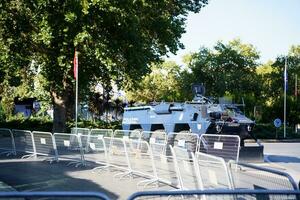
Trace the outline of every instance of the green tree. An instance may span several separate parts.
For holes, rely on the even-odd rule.
[[[143,77],[142,81],[138,85],[134,90],[135,91],[129,90],[127,92],[127,96],[130,101],[141,102],[146,103],[154,101],[177,101],[181,99],[179,88],[180,71],[180,67],[174,62],[164,62],[160,64],[153,64],[151,67],[151,73]]]
[[[299,123],[300,119],[300,112],[299,114],[300,107],[300,103],[299,99],[295,95],[295,75],[300,76],[300,45],[296,46],[291,46],[291,47],[287,56],[278,56],[272,65],[273,71],[268,74],[266,78],[270,83],[267,89],[268,99],[271,99],[269,106],[269,111],[265,117],[270,119],[270,115],[279,117],[283,120],[283,105],[284,83],[284,75],[285,61],[287,58],[288,74],[287,72],[288,77],[287,98],[287,120],[290,124],[294,124]]]
[[[158,60],[169,51],[174,53],[183,46],[179,40],[184,31],[187,12],[199,12],[202,7],[207,4],[208,0],[184,0],[176,1],[166,0],[162,1],[102,0],[73,0],[59,1],[51,0],[47,1],[41,0],[16,0],[12,1],[0,1],[0,46],[5,50],[1,58],[1,69],[22,68],[29,65],[34,60],[36,66],[40,68],[42,74],[47,81],[44,88],[50,93],[54,109],[54,122],[53,131],[64,131],[66,120],[71,119],[74,109],[74,80],[72,76],[72,61],[75,47],[79,53],[79,82],[81,94],[90,89],[91,84],[96,81],[108,83],[114,80],[120,85],[139,81],[140,77],[149,71],[149,63]]]
[[[248,106],[248,111],[252,111],[255,101],[255,97],[260,95],[260,89],[259,78],[256,73],[256,68],[258,64],[259,54],[253,46],[249,44],[243,44],[240,40],[236,39],[226,44],[222,42],[217,43],[212,50],[204,47],[200,48],[199,52],[189,55],[185,60],[188,66],[188,70],[183,73],[183,89],[182,88],[183,93],[190,93],[188,89],[192,83],[204,83],[206,90],[206,95],[215,97],[230,96],[237,102],[241,100],[241,96],[245,98],[246,105]]]

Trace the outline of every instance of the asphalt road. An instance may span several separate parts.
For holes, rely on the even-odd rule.
[[[263,143],[264,147],[264,149],[265,161],[270,163],[270,166],[286,172],[290,174],[295,180],[298,184],[300,180],[300,143]]]
[[[91,191],[105,192],[111,199],[124,199],[134,192],[142,189],[136,186],[136,183],[144,179],[140,177],[135,177],[131,179],[120,180],[112,177],[116,173],[114,172],[91,173],[91,168],[76,168],[73,166],[67,166],[66,163],[62,162],[50,164],[46,162],[20,159],[3,156],[0,159],[0,182],[5,183],[5,185],[0,186],[1,188],[6,190],[8,186],[19,191]],[[271,167],[289,173],[298,183],[300,179],[300,143],[264,143],[265,151],[265,160],[268,162],[261,164],[267,167]],[[159,189],[164,190],[175,189],[162,184]]]

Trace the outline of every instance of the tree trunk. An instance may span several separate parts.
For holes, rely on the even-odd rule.
[[[75,111],[74,107],[75,103],[75,97],[74,99],[75,93],[73,89],[74,89],[74,84],[66,77],[64,77],[62,81],[62,86],[64,87],[60,88],[56,87],[58,85],[53,85],[52,89],[51,90],[51,94],[53,106],[53,112],[54,110],[53,117],[54,115],[53,124],[53,132],[66,132],[66,122],[71,120],[74,119],[74,115]],[[57,84],[59,83],[54,83]]]
[[[75,111],[74,106],[75,102],[73,89],[69,84],[67,87],[65,83],[65,90],[59,93],[55,91],[51,92],[53,107],[54,114],[53,125],[53,132],[66,132],[66,122],[71,120],[74,119],[74,113]]]
[[[65,132],[66,130],[66,120],[67,116],[66,115],[67,111],[66,106],[66,99],[61,96],[60,96],[55,92],[53,92],[51,93],[53,105],[53,117],[54,115],[53,124],[53,132]]]

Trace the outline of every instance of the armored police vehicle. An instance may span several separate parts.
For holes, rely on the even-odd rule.
[[[252,133],[253,128],[255,123],[244,115],[236,105],[232,104],[216,104],[211,100],[204,96],[205,90],[204,86],[201,84],[194,84],[192,87],[194,98],[192,101],[182,103],[170,102],[153,103],[149,105],[132,107],[125,108],[122,124],[124,130],[162,131],[167,133],[176,132],[187,132],[196,133],[200,135],[205,133],[212,134],[224,134],[239,135],[241,140],[241,146],[244,146],[244,140],[248,138],[253,138],[256,140]]]

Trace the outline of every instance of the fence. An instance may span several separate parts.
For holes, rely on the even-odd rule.
[[[220,157],[212,156],[214,155],[205,154],[200,152],[196,152],[195,156],[195,160],[196,166],[198,170],[197,171],[199,174],[198,183],[201,187],[201,189],[234,189],[232,177],[229,171],[224,159]]]
[[[198,134],[188,133],[170,133],[168,136],[168,141],[170,145],[175,146],[181,147],[186,149],[192,152],[194,152],[198,151],[199,136]]]
[[[167,141],[156,139],[157,135],[153,136],[154,131],[148,133],[149,142],[141,136],[138,131],[116,131],[121,138],[105,136],[105,131],[99,131],[104,134],[98,134],[92,135],[57,133],[52,134],[48,132],[32,132],[24,130],[12,130],[11,132],[6,129],[0,129],[4,134],[0,138],[1,143],[3,137],[5,145],[1,147],[5,150],[20,152],[28,154],[24,157],[37,156],[44,156],[48,157],[52,160],[66,160],[77,166],[86,165],[86,161],[101,165],[93,169],[98,170],[108,168],[114,168],[119,172],[114,177],[122,178],[136,174],[148,179],[138,182],[138,186],[145,186],[160,182],[165,183],[182,190],[187,189],[261,189],[296,190],[297,186],[291,177],[285,173],[252,165],[230,161],[228,166],[225,162],[225,158],[220,157],[201,152],[193,152],[193,149],[199,145],[197,138],[194,134],[173,134],[170,136],[174,142],[174,146],[169,145],[170,154],[166,151]],[[211,146],[204,149],[208,150],[215,149],[213,147],[217,146],[218,154],[221,146],[228,148],[232,138],[228,136],[212,137],[209,134],[202,137],[202,145]],[[231,158],[237,157],[236,151],[232,150]],[[234,139],[235,143],[234,149],[238,147],[239,141]],[[86,145],[82,146],[82,141],[86,141]],[[150,139],[155,137],[155,141]]]
[[[175,146],[176,147],[170,147],[173,156],[175,160],[175,165],[177,176],[178,181],[179,183],[180,189],[184,190],[191,189],[202,189],[200,184],[199,186],[199,173],[197,173],[197,169],[195,165],[195,158],[194,153],[183,148]]]
[[[285,190],[297,190],[297,185],[294,181],[292,177],[288,174],[284,172],[272,169],[261,167],[254,165],[244,163],[240,163],[230,162],[230,169],[233,179],[234,187],[237,189],[262,189],[266,190],[270,189]]]
[[[191,190],[189,191],[148,191],[136,192],[126,199],[129,200],[152,199],[210,199],[241,199],[245,200],[250,199],[276,199],[295,200],[300,198],[300,191],[272,190]],[[66,198],[79,199],[91,199],[110,200],[105,194],[97,192],[75,192],[64,191],[60,192],[0,192],[0,198],[4,199],[13,198],[23,199],[34,198],[41,198],[62,199]]]
[[[54,139],[54,138],[50,132],[45,132],[33,131],[32,133],[34,145],[35,147],[35,154],[37,155],[49,157],[45,160],[49,160],[50,162],[59,160],[58,159],[58,156],[56,146]]]
[[[232,160],[238,162],[240,146],[240,137],[235,135],[224,135],[206,134],[202,134],[200,137],[199,147],[199,151],[208,154],[224,158],[226,162],[227,161]]]
[[[80,135],[73,134],[59,133],[54,133],[53,135],[56,146],[58,157],[58,159],[66,159],[70,161],[68,165],[73,164],[75,164],[76,167],[81,165],[85,165],[84,154],[80,138]]]
[[[114,133],[115,132],[111,129],[91,129],[90,134],[93,135],[102,135],[106,137],[112,137]]]
[[[236,200],[234,199],[251,200],[255,199],[278,200],[298,200],[300,197],[300,191],[278,190],[188,190],[186,191],[147,191],[137,192],[131,195],[127,200],[155,199],[195,199],[231,199]]]
[[[66,198],[67,199],[71,199],[69,198],[76,199],[81,199],[94,200],[92,199],[99,200],[108,200],[111,198],[108,198],[105,194],[97,192],[75,192],[66,191],[62,192],[1,192],[0,194],[0,198],[3,199],[9,199],[13,198],[22,199],[35,198],[33,199],[40,198],[49,198],[54,199],[52,198],[62,199]]]
[[[36,151],[35,149],[33,136],[31,132],[27,130],[21,130],[13,129],[12,131],[14,139],[16,152],[18,153],[19,152],[27,154],[22,157],[23,158],[37,157],[36,156]]]
[[[88,149],[89,141],[90,131],[91,130],[87,128],[83,128],[73,127],[71,130],[71,134],[79,135],[80,138],[81,135],[85,135],[89,137],[87,137],[81,138],[84,140],[81,140],[81,144],[84,149]],[[76,144],[77,140],[76,138],[72,138],[71,142],[73,142],[73,139]]]
[[[84,135],[81,135],[80,138],[82,141],[88,140],[88,144],[87,148],[84,149],[84,158],[85,160],[90,162],[94,162],[98,164],[106,165],[107,161],[107,149],[105,141],[103,135],[92,135],[88,136]],[[90,139],[85,139],[88,137]]]
[[[114,137],[119,138],[125,138],[136,139],[140,140],[141,138],[141,132],[137,130],[115,130],[114,133]]]
[[[141,138],[146,141],[150,143],[157,143],[166,144],[167,142],[167,136],[166,132],[158,131],[143,131],[141,134]]]
[[[15,143],[14,139],[13,134],[10,129],[0,128],[0,151],[1,149],[0,155],[3,154],[8,155],[6,156],[12,155],[16,155],[16,150]]]

